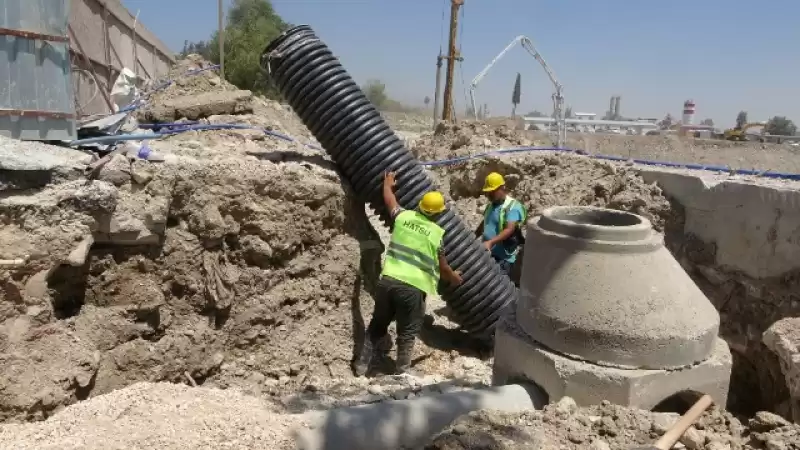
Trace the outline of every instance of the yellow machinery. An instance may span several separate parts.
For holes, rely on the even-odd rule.
[[[764,134],[766,123],[748,123],[741,127],[735,127],[724,131],[724,139],[734,141],[747,141],[747,130],[753,127],[763,127],[761,134]]]

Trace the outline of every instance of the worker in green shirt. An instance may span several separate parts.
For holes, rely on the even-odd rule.
[[[453,285],[461,285],[461,276],[451,268],[443,255],[442,244],[445,231],[433,220],[446,209],[443,194],[435,191],[426,193],[415,210],[405,210],[399,204],[393,191],[395,184],[395,173],[389,172],[384,175],[383,200],[393,222],[391,238],[378,285],[373,316],[368,327],[363,347],[354,364],[354,371],[357,376],[363,376],[368,371],[376,344],[387,336],[389,324],[396,319],[397,331],[397,355],[396,364],[398,373],[407,373],[410,368],[415,340],[421,330],[425,314],[425,295],[436,295],[440,276]]]
[[[510,276],[517,285],[518,281],[514,275],[514,269],[520,249],[524,242],[521,228],[526,219],[527,213],[524,205],[520,202],[508,195],[506,184],[503,176],[495,171],[486,176],[482,190],[489,201],[484,213],[484,220],[476,231],[476,235],[481,236],[484,247],[488,250],[503,272]]]

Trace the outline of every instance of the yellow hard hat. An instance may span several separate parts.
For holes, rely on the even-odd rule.
[[[429,215],[436,214],[440,213],[445,210],[445,200],[443,196],[440,192],[432,191],[425,194],[421,200],[419,204],[419,209],[425,214]]]
[[[505,185],[505,181],[502,175],[496,172],[492,172],[486,176],[483,188],[483,192],[492,192]]]

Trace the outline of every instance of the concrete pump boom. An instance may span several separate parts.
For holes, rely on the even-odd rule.
[[[521,35],[512,40],[470,83],[470,98],[472,109],[477,120],[477,107],[475,97],[475,91],[479,82],[483,79],[496,62],[497,62],[511,49],[518,43],[540,64],[553,84],[555,89],[553,96],[554,112],[556,119],[558,137],[557,138],[557,147],[563,147],[566,139],[566,125],[564,119],[564,109],[563,86],[557,79],[554,73],[528,37]]]

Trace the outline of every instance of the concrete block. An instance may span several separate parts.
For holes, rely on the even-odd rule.
[[[680,392],[689,391],[706,393],[712,396],[717,404],[726,405],[732,362],[731,353],[726,343],[717,337],[711,356],[701,363],[681,369],[663,370],[622,369],[614,367],[602,366],[567,357],[549,350],[529,337],[517,326],[513,311],[498,327],[495,338],[495,355],[493,373],[493,385],[500,385],[522,381],[534,382],[548,394],[550,402],[554,402],[565,396],[572,397],[581,406],[598,404],[604,399],[616,404],[650,410],[664,400]]]

